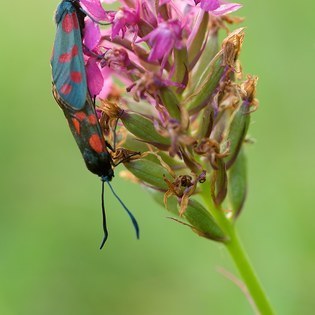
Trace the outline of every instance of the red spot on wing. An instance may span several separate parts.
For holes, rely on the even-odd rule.
[[[80,28],[79,27],[78,20],[75,12],[73,12],[72,16],[73,14],[73,27],[76,29]]]
[[[91,124],[96,125],[98,120],[97,121],[97,117],[93,114],[92,114],[88,116],[88,119]]]
[[[71,85],[66,83],[66,84],[63,85],[60,90],[61,93],[66,95],[70,93],[72,89],[72,86]]]
[[[74,118],[72,118],[72,122],[78,135],[80,134],[80,124],[78,120]]]
[[[86,114],[83,112],[77,112],[75,115],[76,118],[80,121],[84,120],[86,118]]]
[[[59,56],[59,62],[62,63],[66,63],[71,61],[72,57],[73,56],[69,53],[65,53]]]
[[[82,76],[81,72],[76,71],[72,71],[70,74],[71,80],[76,83],[78,83],[82,82]]]
[[[72,32],[72,31],[74,27],[74,23],[73,14],[71,14],[67,13],[64,17],[62,23],[62,28],[64,32],[68,33]]]
[[[89,139],[89,143],[91,147],[95,152],[100,153],[104,151],[104,147],[103,143],[101,139],[98,134],[93,134]]]
[[[65,53],[60,55],[59,58],[59,62],[62,63],[66,63],[71,61],[73,57],[77,56],[78,54],[78,46],[76,45],[74,45],[69,53]]]
[[[78,55],[78,46],[76,45],[74,45],[71,51],[71,52],[72,57],[76,57],[74,56]]]

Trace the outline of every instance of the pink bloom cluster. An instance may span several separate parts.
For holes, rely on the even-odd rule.
[[[173,50],[180,50],[187,45],[192,45],[197,34],[193,30],[199,19],[205,12],[215,17],[219,17],[238,10],[242,5],[235,3],[231,3],[220,0],[162,0],[158,1],[152,0],[120,0],[121,7],[116,11],[106,11],[104,7],[116,0],[80,0],[80,4],[87,13],[83,39],[88,85],[91,95],[103,99],[109,92],[112,86],[112,78],[114,74],[128,86],[135,86],[134,81],[149,70],[160,76],[161,82],[165,81],[167,83],[176,69],[172,61]],[[185,82],[172,82],[177,86]],[[164,77],[167,69],[168,77]],[[103,23],[108,26],[100,27]],[[106,4],[103,8],[102,1]]]

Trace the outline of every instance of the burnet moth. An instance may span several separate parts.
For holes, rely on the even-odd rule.
[[[82,33],[84,29],[84,20],[87,14],[81,7],[78,0],[63,0],[59,5],[56,11],[55,18],[57,29],[51,61],[52,73],[52,90],[55,99],[63,111],[73,135],[80,150],[86,165],[89,170],[100,177],[102,182],[102,208],[104,237],[100,247],[103,247],[107,239],[108,235],[104,202],[104,183],[107,182],[111,190],[114,195],[126,211],[131,219],[136,232],[137,238],[139,238],[139,228],[135,218],[114,191],[110,183],[114,175],[112,158],[107,148],[105,140],[96,114],[94,103],[88,90],[84,59],[83,56]]]

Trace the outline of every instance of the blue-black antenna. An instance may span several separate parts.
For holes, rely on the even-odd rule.
[[[135,230],[137,239],[139,239],[140,230],[137,221],[131,212],[126,206],[114,190],[107,176],[103,176],[101,177],[102,185],[102,207],[103,225],[104,237],[100,247],[100,249],[102,249],[108,237],[108,233],[106,221],[105,205],[104,196],[104,183],[106,182],[110,188],[111,191],[115,197],[116,198],[127,213],[131,220]]]
[[[100,249],[102,249],[108,237],[108,233],[106,219],[105,204],[104,183],[106,181],[102,180],[102,191],[101,195],[102,209],[103,227],[104,235],[103,240],[101,244]]]

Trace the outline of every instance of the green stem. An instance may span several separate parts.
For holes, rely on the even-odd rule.
[[[238,269],[257,308],[262,315],[273,315],[274,312],[268,299],[256,274],[253,268],[244,248],[241,243],[239,238],[234,228],[233,230],[233,234],[230,240],[226,245],[228,250]]]
[[[275,314],[265,293],[259,280],[241,243],[234,226],[232,221],[226,218],[222,210],[214,207],[208,195],[203,194],[204,200],[208,206],[211,213],[214,217],[220,227],[228,236],[228,240],[225,244],[246,286],[257,309],[261,315],[271,315]]]

